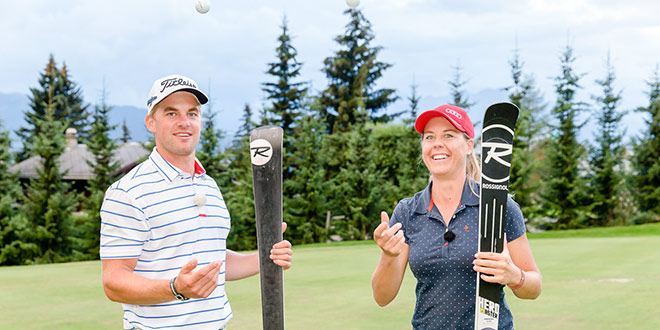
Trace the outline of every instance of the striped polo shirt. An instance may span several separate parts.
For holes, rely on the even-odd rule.
[[[165,160],[154,148],[150,157],[108,188],[100,212],[102,221],[100,255],[102,260],[138,258],[134,273],[150,279],[170,279],[177,275],[183,265],[193,258],[198,260],[198,269],[216,260],[223,261],[218,280],[218,286],[208,298],[182,301],[173,300],[169,302],[155,305],[140,305],[122,304],[124,311],[124,328],[159,329],[181,328],[200,329],[219,329],[233,316],[224,290],[225,274],[226,238],[230,229],[230,217],[220,191],[215,181],[207,175],[197,159],[195,161],[195,176],[183,172]],[[199,206],[195,201],[195,194],[205,194],[206,204]]]

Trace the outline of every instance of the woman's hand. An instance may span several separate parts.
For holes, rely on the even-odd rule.
[[[521,280],[521,269],[515,265],[510,256],[506,242],[502,253],[486,252],[480,252],[475,255],[475,259],[473,262],[473,269],[476,271],[481,273],[480,278],[487,282],[497,283],[514,286],[518,285]]]
[[[391,227],[389,225],[389,218],[387,212],[381,212],[381,223],[374,231],[374,239],[385,255],[392,257],[397,257],[401,252],[405,244],[405,238],[401,229],[401,223],[397,223]]]

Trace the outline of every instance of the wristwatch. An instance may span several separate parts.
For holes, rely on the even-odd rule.
[[[176,276],[170,280],[170,287],[171,291],[176,299],[180,301],[185,301],[189,299],[182,294],[176,291],[175,286],[174,284],[177,277]]]

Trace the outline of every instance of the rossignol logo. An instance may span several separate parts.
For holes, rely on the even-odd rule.
[[[482,188],[486,189],[495,190],[502,190],[507,191],[509,186],[501,184],[496,184],[484,183],[482,187]]]
[[[492,161],[498,162],[499,166],[496,164],[492,166],[484,167],[482,175],[483,178],[488,180],[489,184],[484,182],[484,188],[502,190],[507,190],[506,185],[494,185],[491,183],[501,183],[509,181],[509,175],[510,161],[512,153],[512,144],[501,138],[493,138],[482,142],[483,155],[482,155],[484,164],[488,164]],[[487,126],[483,130],[484,133],[489,130],[502,130],[508,132],[513,137],[514,133],[509,127],[499,124],[495,124]],[[502,169],[502,167],[506,167],[506,169]],[[497,173],[501,173],[499,177]],[[503,174],[506,176],[501,176]]]
[[[163,87],[160,92],[162,93],[166,88],[183,85],[183,86],[187,86],[192,88],[197,89],[197,86],[191,82],[190,81],[179,78],[171,78],[162,81],[161,84]]]
[[[258,139],[250,142],[250,148],[251,160],[252,164],[260,166],[266,164],[271,159],[273,152],[272,145],[266,140],[262,139]]]
[[[461,114],[460,114],[456,111],[450,108],[445,108],[445,112],[449,113],[450,114],[459,119],[463,119],[462,118]]]

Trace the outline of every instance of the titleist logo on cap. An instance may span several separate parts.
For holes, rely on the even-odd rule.
[[[179,78],[171,78],[162,81],[160,85],[164,87],[159,91],[162,92],[167,88],[177,86],[186,86],[197,89],[197,87],[193,82]]]
[[[161,101],[173,93],[181,91],[193,94],[202,105],[208,103],[208,97],[198,88],[197,83],[193,80],[184,76],[174,74],[164,77],[155,81],[149,93],[149,97],[147,103],[147,111],[149,112]]]

